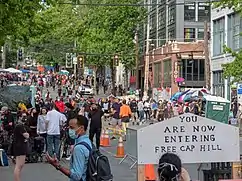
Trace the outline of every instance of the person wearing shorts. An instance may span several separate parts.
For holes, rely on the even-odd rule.
[[[114,99],[114,102],[111,108],[112,118],[112,122],[111,120],[114,129],[116,129],[116,128],[118,125],[120,129],[122,125],[121,120],[119,114],[120,114],[120,110],[121,104],[120,104],[118,99],[116,99],[118,98]],[[114,136],[110,139],[116,139]]]
[[[16,162],[14,172],[14,181],[20,181],[20,175],[23,167],[25,163],[25,159],[27,154],[28,148],[28,143],[29,133],[27,133],[25,126],[23,123],[24,122],[19,121],[19,125],[18,123],[16,127],[15,126],[13,137],[13,156],[16,157]]]

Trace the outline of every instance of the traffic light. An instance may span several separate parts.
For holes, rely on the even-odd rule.
[[[115,55],[114,58],[113,65],[115,66],[119,66],[119,59],[118,55]]]
[[[78,59],[80,69],[84,69],[84,56],[79,55],[77,58],[77,61]]]
[[[72,54],[70,53],[66,53],[66,68],[72,68],[73,67],[72,60]]]
[[[23,52],[21,48],[18,50],[18,61],[22,61],[23,59]]]

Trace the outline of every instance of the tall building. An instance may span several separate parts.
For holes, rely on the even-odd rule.
[[[180,47],[181,55],[182,63],[178,77],[182,77],[186,80],[182,86],[186,88],[205,87],[205,77],[203,69],[204,69],[204,64],[203,47],[202,43],[193,43],[204,39],[204,21],[210,21],[210,4],[206,4],[207,0],[146,0],[145,4],[152,4],[152,6],[147,6],[148,14],[147,23],[143,25],[139,30],[139,35],[140,55],[145,55],[145,46],[147,39],[149,39],[150,45],[150,54],[153,54],[150,60],[150,69],[153,73],[153,84],[150,86],[159,88],[164,87],[168,87],[172,88],[174,81],[165,85],[163,79],[169,79],[170,74],[162,75],[157,74],[156,72],[164,72],[160,70],[166,66],[165,61],[156,59],[159,57],[163,57],[157,50],[161,50],[162,46],[166,46],[167,42],[172,42],[176,41]],[[143,88],[144,72],[144,60],[145,56],[140,57],[140,68],[139,75],[140,88]],[[173,54],[169,52],[170,56],[172,56],[170,64],[171,64],[171,71],[173,71],[175,61],[177,61]],[[147,24],[150,26],[149,37],[147,37]],[[133,75],[130,80],[135,84],[135,80]],[[152,63],[153,59],[157,62]],[[200,53],[195,51],[199,49]],[[196,56],[191,56],[192,54],[196,54]],[[202,46],[200,48],[196,45]],[[162,65],[155,65],[159,63]]]
[[[210,5],[204,2],[208,0],[186,0],[188,1],[182,0],[146,0],[146,4],[155,4],[152,6],[148,6],[149,19],[150,29],[150,34],[149,39],[153,40],[154,48],[160,47],[170,40],[174,40],[182,42],[191,42],[195,40],[203,40],[204,36],[204,21],[210,21]]]
[[[236,13],[232,10],[227,8],[224,9],[220,8],[215,8],[217,9],[212,9],[211,14],[211,33],[212,37],[211,46],[211,64],[212,76],[211,74],[212,80],[212,91],[215,95],[230,99],[236,91],[231,91],[230,80],[228,79],[224,79],[223,75],[222,64],[228,63],[233,61],[235,59],[229,54],[225,54],[223,46],[225,45],[235,51],[242,48],[242,37],[239,35],[242,31],[242,19],[240,14]]]

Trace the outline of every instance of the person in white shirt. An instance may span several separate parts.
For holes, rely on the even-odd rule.
[[[151,106],[149,102],[147,101],[145,101],[144,104],[144,109],[145,117],[146,121],[148,119],[150,119],[150,114]]]
[[[46,152],[47,150],[47,133],[46,120],[47,110],[46,108],[42,108],[40,112],[40,115],[38,116],[37,123],[37,134],[44,138],[45,140],[45,149],[42,151]]]
[[[138,107],[138,113],[139,119],[141,122],[144,118],[144,105],[142,101],[143,100],[140,100],[137,105]]]
[[[64,120],[64,115],[57,111],[56,108],[55,104],[53,104],[52,107],[53,109],[47,113],[46,119],[47,129],[47,146],[48,154],[53,157],[55,152],[57,158],[59,159],[59,155],[60,139],[60,134],[61,128],[63,124],[63,122],[67,119],[65,118]],[[54,151],[53,149],[54,147]]]

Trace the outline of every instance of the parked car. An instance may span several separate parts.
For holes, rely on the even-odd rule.
[[[93,88],[89,85],[85,85],[87,84],[79,86],[78,91],[80,94],[85,95],[94,95],[94,93]]]

